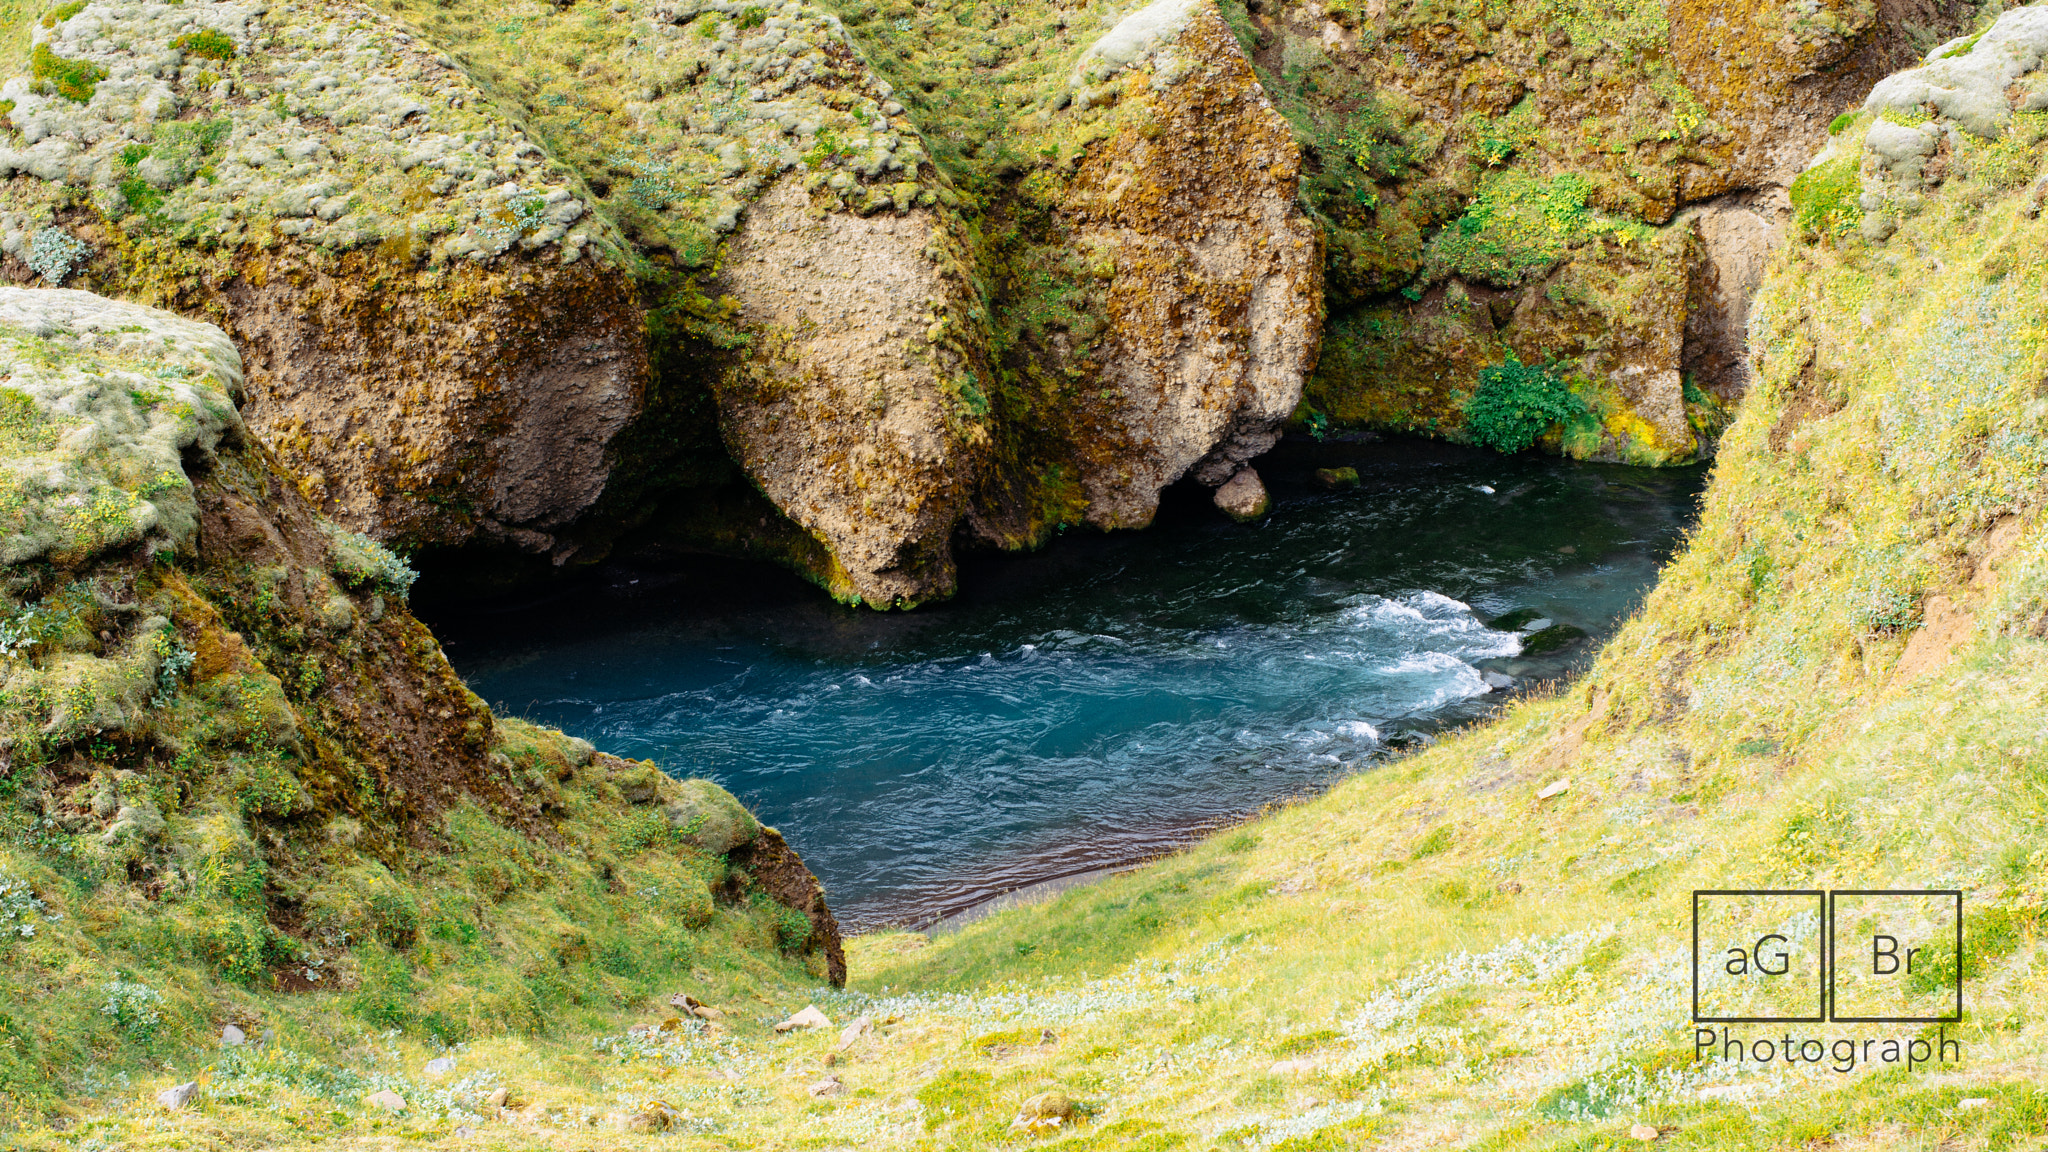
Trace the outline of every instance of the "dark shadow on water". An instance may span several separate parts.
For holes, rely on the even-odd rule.
[[[1274,801],[1306,795],[1495,708],[1512,692],[1575,672],[1643,595],[1693,519],[1705,469],[1650,470],[1495,455],[1421,440],[1288,441],[1258,462],[1276,506],[1260,524],[1235,525],[1212,507],[1207,489],[1176,484],[1147,532],[1070,531],[1035,555],[965,554],[956,599],[905,614],[846,609],[785,571],[712,558],[658,565],[616,561],[545,597],[427,612],[457,667],[493,706],[588,737],[605,750],[719,780],[785,834],[820,875],[849,926],[929,919],[1036,881],[1160,854]],[[1481,622],[1515,609],[1589,637],[1537,658]],[[1330,491],[1314,471],[1355,467],[1359,485]],[[1514,687],[1488,692],[1487,674]]]

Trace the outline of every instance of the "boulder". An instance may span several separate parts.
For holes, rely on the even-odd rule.
[[[835,1050],[843,1051],[851,1046],[862,1036],[872,1031],[874,1022],[871,1016],[863,1015],[848,1023],[842,1030]]]
[[[774,1026],[775,1032],[782,1033],[800,1029],[805,1030],[831,1026],[831,1020],[814,1005],[809,1005]]]
[[[1080,1115],[1077,1105],[1064,1093],[1054,1090],[1037,1094],[1024,1101],[1011,1125],[1012,1130],[1032,1131],[1056,1129],[1074,1123]]]
[[[726,855],[758,838],[762,830],[758,820],[730,793],[713,782],[700,779],[674,781],[663,777],[662,782],[663,814],[673,828],[689,843],[714,856]]]
[[[1240,522],[1249,522],[1263,517],[1271,506],[1266,489],[1256,471],[1248,466],[1239,470],[1217,489],[1214,495],[1215,505],[1232,518]]]
[[[195,1081],[178,1084],[158,1094],[156,1100],[159,1105],[168,1110],[179,1110],[186,1106],[197,1092],[199,1084]]]
[[[396,1113],[404,1111],[408,1108],[407,1101],[395,1092],[388,1089],[384,1089],[365,1095],[362,1101],[365,1107]]]

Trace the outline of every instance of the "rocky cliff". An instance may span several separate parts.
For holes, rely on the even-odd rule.
[[[1799,159],[1935,11],[1862,5],[1635,5],[1604,14],[1524,6],[1290,5],[1164,0],[1132,11],[1027,0],[1001,8],[638,0],[624,5],[245,6],[212,0],[180,6],[65,5],[10,24],[0,177],[7,178],[1,273],[17,282],[87,286],[220,322],[249,355],[247,420],[324,515],[394,544],[532,558],[533,569],[599,560],[618,544],[781,558],[849,601],[906,606],[952,590],[955,542],[1032,547],[1064,525],[1141,526],[1183,476],[1261,502],[1257,473],[1239,476],[1288,421],[1420,430],[1514,449],[1517,435],[1467,420],[1472,398],[1503,372],[1555,414],[1541,441],[1575,456],[1673,463],[1706,452],[1743,384],[1739,332]]]
[[[1554,428],[1546,443],[1573,456],[1647,463],[1680,462],[1707,451],[1746,382],[1740,354],[1746,300],[1784,226],[1786,189],[1835,120],[1885,72],[1911,58],[1910,39],[1957,17],[1931,5],[1631,3],[1607,8],[1501,4],[1442,8],[1376,1],[1363,4],[1253,4],[1241,32],[1258,46],[1254,57],[1303,141],[1309,167],[1305,193],[1330,241],[1331,324],[1305,418],[1469,437],[1465,411],[1489,366],[1543,364],[1580,414]]]
[[[1045,176],[1063,237],[1097,252],[1112,339],[1040,365],[1074,394],[1020,398],[1002,366],[1042,352],[1017,346],[1011,315],[1042,302],[1001,291],[999,209],[957,181],[835,14],[802,4],[488,5],[455,0],[424,13],[331,6],[61,6],[14,27],[0,178],[8,178],[3,272],[17,282],[84,285],[217,320],[249,353],[247,419],[322,512],[377,538],[414,546],[507,548],[560,563],[600,558],[620,534],[648,524],[664,543],[779,555],[848,600],[904,605],[951,591],[953,536],[965,521],[998,545],[1034,544],[1061,520],[1143,524],[1161,488],[1191,471],[1218,485],[1272,437],[1313,361],[1320,289],[1312,235],[1291,199],[1298,162],[1286,132],[1212,8],[1170,3],[1139,17],[1108,55],[1075,42],[1058,67],[1098,92],[1051,127],[1034,106],[1024,127],[1070,150]],[[1195,122],[1228,130],[1191,150],[1178,145]],[[1133,94],[1121,112],[1106,81],[1114,73]]]
[[[566,1004],[643,997],[700,954],[844,979],[837,930],[816,883],[782,842],[718,787],[605,755],[558,733],[495,717],[460,681],[405,603],[414,572],[384,547],[317,514],[239,416],[244,364],[221,329],[75,290],[0,288],[0,596],[0,884],[14,902],[0,956],[1,1024],[13,1038],[0,1057],[0,1092],[38,1098],[88,1047],[145,1050],[157,1035],[190,1034],[268,991],[330,994],[368,1023],[462,1035],[541,1026]],[[110,982],[142,988],[150,1025],[96,1015]]]

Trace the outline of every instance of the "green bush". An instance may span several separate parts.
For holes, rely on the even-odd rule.
[[[1863,214],[1856,201],[1861,189],[1857,169],[1860,150],[1854,154],[1842,157],[1808,170],[1795,179],[1790,189],[1790,197],[1795,213],[1795,221],[1803,231],[1825,236],[1845,233],[1859,222]]]
[[[1585,414],[1585,403],[1572,393],[1564,382],[1543,366],[1525,365],[1511,354],[1502,364],[1481,370],[1478,388],[1464,408],[1466,430],[1476,444],[1510,454],[1525,450],[1554,425],[1565,423]]]
[[[111,1019],[117,1028],[129,1036],[143,1040],[151,1038],[162,1023],[163,997],[158,991],[144,984],[116,978],[101,987],[106,999],[99,1010],[101,1014]]]

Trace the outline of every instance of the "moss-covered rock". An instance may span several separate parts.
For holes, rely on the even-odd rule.
[[[1306,197],[1329,239],[1330,329],[1305,410],[1335,421],[1464,438],[1464,408],[1483,371],[1509,359],[1556,364],[1598,417],[1582,427],[1556,426],[1544,446],[1573,456],[1644,463],[1681,462],[1709,449],[1746,377],[1739,354],[1747,304],[1784,217],[1784,194],[1837,115],[1887,69],[1908,58],[1909,21],[1865,3],[1739,5],[1647,2],[1605,6],[1534,4],[1418,5],[1372,4],[1252,3],[1239,31],[1306,148]]]
[[[2,82],[12,130],[0,138],[0,178],[8,189],[0,236],[13,280],[96,288],[217,320],[249,351],[248,419],[325,513],[381,538],[428,544],[494,538],[542,552],[605,491],[613,440],[638,411],[648,359],[623,238],[589,207],[577,184],[446,55],[366,8],[204,4],[68,6],[28,25],[36,56],[77,61],[105,75],[84,101],[28,70]]]
[[[1145,524],[1163,486],[1192,471],[1214,485],[1271,442],[1314,358],[1320,293],[1314,232],[1293,202],[1299,157],[1214,7],[1174,2],[1060,43],[1033,76],[983,75],[977,93],[1033,162],[1020,206],[944,154],[836,14],[807,4],[512,5],[452,0],[423,11],[303,5],[69,6],[25,29],[0,167],[13,192],[2,232],[12,278],[99,288],[217,318],[250,355],[248,419],[320,509],[354,530],[415,545],[502,544],[563,561],[600,557],[619,532],[645,522],[687,528],[695,545],[785,556],[844,599],[904,605],[951,591],[956,527],[1003,546],[1034,545],[1057,523]],[[705,491],[725,480],[724,456],[818,547],[791,546],[767,517],[673,515],[678,504],[724,509],[746,504]],[[105,73],[88,97],[35,71],[45,57]],[[1060,323],[1077,308],[1105,315],[1100,340]]]
[[[412,572],[394,553],[317,515],[265,451],[245,437],[233,404],[243,367],[220,329],[74,290],[0,288],[0,376],[5,376],[8,557],[0,572],[0,886],[33,894],[38,919],[0,946],[0,986],[12,1040],[0,1062],[0,1090],[22,1104],[48,1099],[87,1052],[124,1058],[217,1033],[217,1016],[265,1011],[265,993],[323,995],[323,1010],[366,1031],[398,1027],[441,1038],[548,1027],[561,1013],[640,1000],[698,961],[843,980],[836,925],[802,862],[722,789],[602,755],[563,734],[497,718],[462,683],[404,603]],[[156,1015],[146,1031],[98,1011],[117,982]]]

